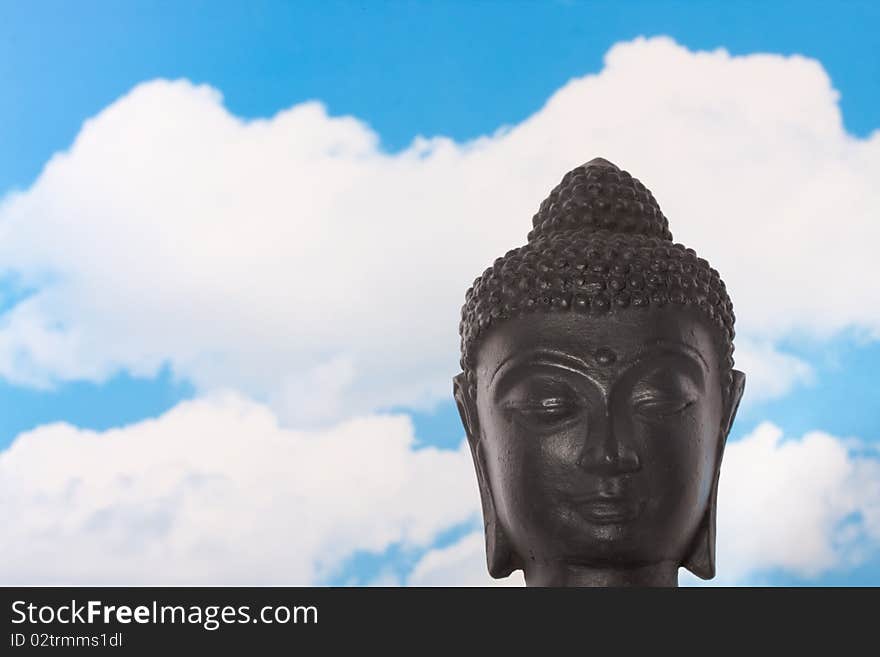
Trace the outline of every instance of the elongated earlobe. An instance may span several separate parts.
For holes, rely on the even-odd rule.
[[[492,496],[485,473],[479,444],[471,443],[471,452],[473,457],[478,479],[484,522],[488,573],[494,578],[503,578],[508,576],[519,567],[515,554],[509,541],[498,520]]]
[[[491,491],[486,473],[480,437],[480,431],[474,396],[469,387],[465,373],[454,376],[454,395],[461,419],[465,429],[476,473],[480,495],[484,522],[488,572],[494,578],[507,577],[518,568],[516,556],[506,535],[498,520]]]
[[[716,570],[715,550],[716,546],[716,531],[717,501],[721,462],[726,441],[734,420],[744,391],[745,374],[733,369],[732,376],[732,383],[725,407],[725,411],[719,436],[719,445],[715,473],[706,511],[695,536],[689,553],[682,565],[695,575],[703,579],[710,579],[715,576]]]
[[[715,479],[709,499],[708,507],[692,544],[690,552],[682,564],[686,568],[695,575],[705,580],[715,577],[716,567],[715,556],[718,473],[716,472]]]

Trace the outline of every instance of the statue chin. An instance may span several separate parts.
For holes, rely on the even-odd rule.
[[[489,573],[498,578],[523,569],[528,586],[675,586],[681,565],[703,578],[714,577],[715,517],[718,480],[724,445],[743,390],[744,375],[732,369],[732,312],[725,316],[730,301],[715,290],[724,289],[683,246],[663,247],[663,238],[578,228],[571,239],[538,223],[527,246],[500,259],[469,292],[462,323],[464,372],[455,378],[455,396],[472,451],[485,519]],[[544,263],[533,267],[540,283],[531,285],[527,250],[542,249]],[[651,211],[644,229],[668,235],[668,227]],[[600,176],[613,164],[599,159]],[[632,199],[621,184],[614,193]]]

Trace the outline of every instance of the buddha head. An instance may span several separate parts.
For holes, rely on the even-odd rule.
[[[639,181],[606,160],[596,159],[569,172],[541,205],[525,245],[508,252],[477,278],[467,293],[460,324],[462,373],[454,378],[454,394],[471,449],[482,501],[489,573],[499,579],[520,568],[529,586],[676,585],[681,565],[705,580],[714,576],[716,499],[723,449],[743,391],[745,375],[733,369],[733,315],[731,302],[717,271],[691,249],[673,242],[667,221],[651,193]]]

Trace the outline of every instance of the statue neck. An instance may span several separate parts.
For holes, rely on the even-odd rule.
[[[678,563],[669,561],[644,566],[625,568],[599,567],[562,563],[532,563],[525,571],[526,584],[530,587],[678,587]]]

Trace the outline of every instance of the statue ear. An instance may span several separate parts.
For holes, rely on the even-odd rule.
[[[472,445],[479,440],[479,431],[478,418],[476,410],[476,401],[470,390],[466,375],[463,371],[453,378],[453,393],[461,420],[466,432],[469,443]]]
[[[460,416],[465,429],[475,468],[478,484],[484,521],[484,528],[486,541],[487,563],[489,574],[495,579],[506,577],[519,567],[509,541],[498,520],[489,482],[486,473],[475,397],[472,393],[465,374],[462,373],[454,377],[454,395]]]
[[[732,373],[733,379],[725,405],[725,410],[719,434],[718,457],[708,504],[707,510],[695,536],[690,552],[682,565],[695,575],[703,579],[710,579],[714,577],[716,569],[715,556],[716,532],[717,498],[721,462],[726,441],[736,415],[743,394],[745,381],[745,373],[734,369]]]
[[[737,370],[732,370],[732,383],[730,387],[725,406],[725,412],[723,430],[724,442],[732,427],[744,391],[745,381],[745,374]],[[723,450],[723,444],[721,449]]]

